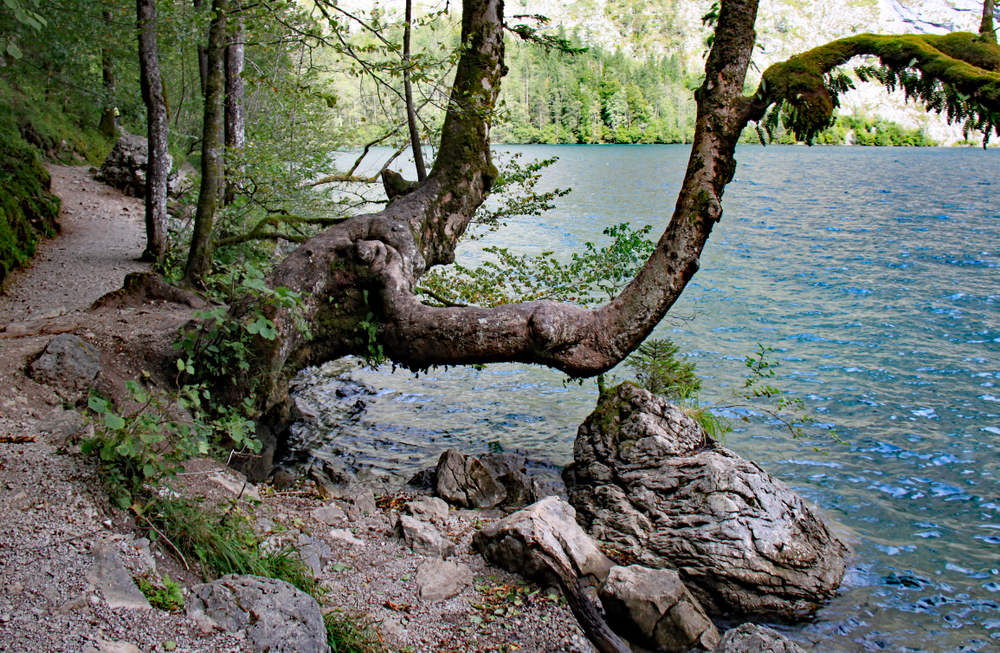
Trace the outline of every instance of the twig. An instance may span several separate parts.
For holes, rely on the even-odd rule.
[[[140,513],[136,512],[137,515],[145,521],[154,532],[155,532],[171,547],[181,560],[184,565],[186,570],[190,572],[191,570],[184,556],[181,552],[171,541],[167,536],[158,529],[155,526],[146,516]]]

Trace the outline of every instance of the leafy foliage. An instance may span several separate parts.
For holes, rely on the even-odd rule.
[[[324,614],[324,623],[327,634],[327,642],[331,649],[332,653],[382,653],[387,650],[381,643],[377,629],[377,624],[368,616],[361,614],[353,614],[335,610]]]
[[[129,394],[128,401],[134,408],[120,413],[106,400],[96,396],[89,397],[88,406],[95,416],[95,436],[83,442],[82,453],[98,455],[102,462],[101,474],[116,504],[123,509],[130,506],[154,487],[181,471],[183,461],[193,456],[206,454],[215,446],[232,442],[258,452],[260,445],[254,435],[254,424],[239,410],[220,406],[214,419],[209,419],[202,407],[212,397],[205,387],[188,385],[173,393],[149,390],[136,381],[128,381],[126,385]]]
[[[633,373],[639,386],[653,393],[667,398],[673,401],[679,401],[696,396],[701,388],[701,382],[694,372],[696,364],[677,360],[678,347],[669,339],[650,339],[645,342],[631,355],[626,359],[625,364]]]
[[[159,583],[148,576],[137,576],[134,580],[153,608],[169,612],[176,612],[184,608],[184,599],[181,585],[171,579],[167,573],[163,577]]]
[[[613,239],[609,245],[599,248],[593,243],[587,242],[583,253],[574,253],[570,261],[564,263],[555,258],[552,250],[536,255],[517,255],[502,247],[488,247],[483,250],[495,256],[497,260],[484,262],[481,267],[473,269],[458,265],[434,269],[423,277],[421,291],[430,296],[453,304],[463,302],[484,306],[490,306],[543,299],[576,302],[583,306],[591,306],[614,297],[633,277],[656,245],[646,237],[652,228],[648,225],[637,230],[631,228],[628,222],[605,228],[603,233]]]

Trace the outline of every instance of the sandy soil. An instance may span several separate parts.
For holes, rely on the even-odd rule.
[[[11,276],[0,297],[0,489],[0,629],[0,651],[119,653],[166,650],[169,641],[180,651],[251,651],[248,641],[217,631],[205,633],[182,614],[117,606],[100,582],[95,554],[111,548],[131,574],[169,575],[189,586],[201,581],[165,550],[149,544],[131,514],[111,507],[98,480],[93,460],[79,453],[79,442],[44,431],[65,408],[80,404],[83,397],[34,382],[25,371],[55,333],[72,332],[99,346],[107,377],[134,378],[145,368],[143,352],[168,347],[177,328],[191,318],[190,308],[161,303],[94,314],[85,311],[98,297],[121,286],[125,273],[147,269],[135,260],[144,246],[142,203],[94,181],[86,168],[50,166],[54,191],[63,199],[62,234],[41,246],[34,265]],[[312,511],[335,501],[320,499],[309,482],[280,493],[266,486],[252,489],[261,499],[248,501],[243,480],[214,461],[202,460],[188,464],[175,489],[210,502],[238,502],[255,520],[262,535],[287,539],[311,538],[324,553],[317,576],[329,590],[324,608],[362,614],[377,623],[388,651],[592,651],[569,612],[541,588],[518,589],[518,578],[490,566],[470,550],[471,535],[491,516],[469,511],[452,511],[441,527],[457,545],[454,561],[470,566],[476,580],[456,597],[435,603],[419,599],[416,570],[424,561],[391,535],[399,499],[378,489],[380,510],[335,528],[317,519]],[[519,605],[497,597],[518,594]],[[358,541],[348,542],[337,531],[350,532]]]

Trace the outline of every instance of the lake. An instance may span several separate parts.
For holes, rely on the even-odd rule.
[[[775,384],[803,400],[816,420],[797,441],[757,413],[727,436],[726,445],[759,463],[820,507],[855,549],[840,595],[809,624],[787,633],[814,651],[986,651],[1000,646],[1000,336],[1000,150],[761,146],[740,146],[737,173],[724,198],[725,213],[704,251],[702,267],[655,335],[672,338],[696,366],[703,381],[702,402],[718,401],[743,384],[746,357],[764,344],[779,364]],[[595,383],[571,384],[558,372],[526,365],[492,365],[486,369],[450,368],[425,375],[360,369],[356,361],[342,361],[303,376],[302,398],[327,411],[319,426],[299,430],[299,442],[320,457],[335,459],[367,478],[401,480],[432,463],[448,446],[481,453],[492,444],[523,451],[551,474],[571,459],[576,428],[596,404]],[[661,231],[673,209],[689,150],[686,146],[521,146],[498,148],[498,152],[521,151],[526,159],[560,157],[546,173],[543,186],[575,189],[544,217],[511,221],[509,228],[460,249],[459,262],[475,263],[480,245],[499,244],[520,252],[554,250],[567,258],[589,241],[604,244],[603,227],[624,221]],[[343,372],[376,390],[363,407],[331,395]],[[831,428],[849,444],[836,444],[830,437]]]

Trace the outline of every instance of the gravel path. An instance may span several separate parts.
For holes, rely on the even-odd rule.
[[[218,631],[205,633],[183,615],[129,606],[106,580],[124,567],[128,575],[169,575],[188,587],[200,581],[164,551],[144,540],[130,513],[110,507],[91,458],[79,454],[79,444],[59,436],[53,420],[73,414],[62,408],[69,398],[28,378],[24,370],[52,336],[38,333],[0,339],[0,589],[0,652],[129,653],[163,651],[218,653],[252,651],[249,642]],[[435,602],[420,600],[417,570],[425,561],[392,535],[398,499],[382,490],[378,512],[332,529],[312,512],[333,501],[320,499],[313,484],[307,482],[285,493],[262,486],[260,502],[242,502],[242,509],[254,515],[262,535],[311,543],[323,552],[318,577],[329,589],[324,609],[361,614],[378,624],[388,651],[594,653],[569,612],[547,589],[536,587],[487,564],[469,549],[473,532],[492,517],[469,511],[452,511],[439,527],[457,546],[452,560],[468,566],[475,580],[455,597]],[[169,306],[128,309],[97,315],[83,312],[97,297],[120,287],[126,272],[148,269],[134,260],[144,247],[142,203],[94,181],[86,168],[50,166],[54,192],[63,199],[62,234],[42,244],[34,264],[10,277],[0,297],[0,330],[8,324],[68,313],[69,329],[123,360],[117,371],[137,375],[136,342],[168,347],[173,330],[191,315]],[[212,460],[191,461],[176,490],[214,502],[233,502],[243,483]]]
[[[142,254],[145,243],[143,200],[125,196],[118,191],[95,180],[86,167],[47,165],[52,178],[52,191],[63,200],[59,219],[62,229],[58,237],[40,242],[36,257],[28,268],[11,273],[0,296],[0,325],[36,318],[44,314],[62,309],[67,313],[84,310],[103,294],[121,287],[124,276],[129,272],[148,270],[149,265],[135,260]]]

